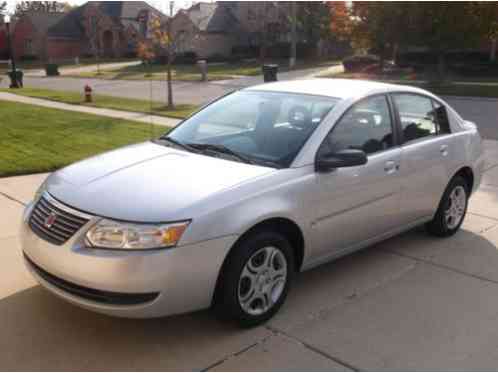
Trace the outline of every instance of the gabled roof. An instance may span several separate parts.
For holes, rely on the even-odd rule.
[[[199,30],[202,31],[217,33],[218,32],[231,32],[237,25],[237,20],[227,7],[221,6],[217,3],[202,3],[202,2],[194,5],[184,11],[184,12]]]
[[[24,18],[28,18],[33,25],[36,30],[39,34],[44,34],[51,26],[55,24],[63,18],[67,13],[56,12],[58,13],[53,12],[31,11],[25,11],[22,15],[20,19]]]
[[[84,30],[82,24],[82,18],[87,6],[97,6],[102,13],[108,16],[116,22],[125,26],[136,22],[135,20],[142,10],[147,10],[165,17],[162,13],[144,1],[91,1],[75,9],[70,12],[56,24],[49,29],[49,36],[57,37],[80,38],[84,36]]]

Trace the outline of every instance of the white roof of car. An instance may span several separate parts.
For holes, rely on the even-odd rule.
[[[391,84],[371,81],[346,79],[337,79],[323,78],[321,79],[295,80],[284,81],[264,84],[251,87],[247,90],[253,90],[279,92],[298,93],[305,94],[326,96],[344,99],[352,98],[377,93],[393,91],[401,91],[426,92],[418,88],[414,87]]]

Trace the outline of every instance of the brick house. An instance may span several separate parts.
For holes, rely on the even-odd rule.
[[[48,29],[62,19],[66,15],[63,13],[59,13],[35,11],[29,11],[22,14],[17,20],[15,25],[11,26],[11,30],[14,30],[12,36],[12,42],[14,46],[14,54],[17,59],[47,59],[47,53],[46,47],[47,41],[47,33]]]
[[[172,20],[172,30],[176,39],[175,43],[178,52],[194,51],[201,59],[214,55],[230,56],[233,46],[249,45],[258,46],[261,42],[263,34],[262,30],[271,35],[272,41],[290,41],[287,16],[291,6],[289,2],[261,2],[239,1],[224,1],[212,3],[198,3],[185,10],[180,10]]]
[[[6,27],[3,21],[3,17],[1,15],[0,18],[0,61],[3,60],[7,60],[8,58],[8,51],[7,38]]]
[[[97,52],[100,56],[110,58],[127,56],[135,53],[138,41],[149,38],[148,29],[148,19],[154,15],[162,18],[167,17],[143,1],[90,1],[68,13],[48,29],[46,47],[48,58],[55,61],[77,57],[87,57],[94,56]]]

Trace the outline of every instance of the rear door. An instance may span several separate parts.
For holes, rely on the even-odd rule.
[[[401,159],[400,172],[402,187],[400,219],[401,224],[416,222],[418,220],[432,216],[437,209],[440,199],[449,179],[450,159],[451,152],[455,151],[452,147],[452,139],[444,106],[427,96],[409,93],[396,93],[391,95],[397,117],[401,143]]]

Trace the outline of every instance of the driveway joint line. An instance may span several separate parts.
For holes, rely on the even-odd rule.
[[[274,333],[274,335],[281,335],[294,341],[313,352],[346,368],[352,371],[357,372],[361,371],[360,369],[350,363],[345,361],[330,354],[308,343],[304,342],[298,338],[291,335],[273,326],[268,325],[264,327],[266,328]]]
[[[2,196],[14,202],[21,204],[22,206],[26,206],[26,203],[23,202],[5,193],[0,191],[0,196]]]
[[[233,353],[229,354],[204,368],[199,371],[203,372],[207,372],[216,367],[221,365],[225,362],[234,357],[236,357],[253,348],[263,343],[270,338],[276,334],[273,331],[271,335],[266,335],[255,342]],[[266,326],[265,329],[270,330]]]
[[[467,272],[445,265],[441,264],[425,259],[419,258],[406,254],[397,252],[393,250],[387,249],[381,249],[382,251],[391,253],[392,254],[407,258],[441,269],[468,277],[469,277],[486,282],[498,285],[498,281],[494,280],[481,276]]]
[[[498,219],[496,218],[481,214],[469,211],[468,213],[472,215],[473,215],[491,220],[498,222]]]

